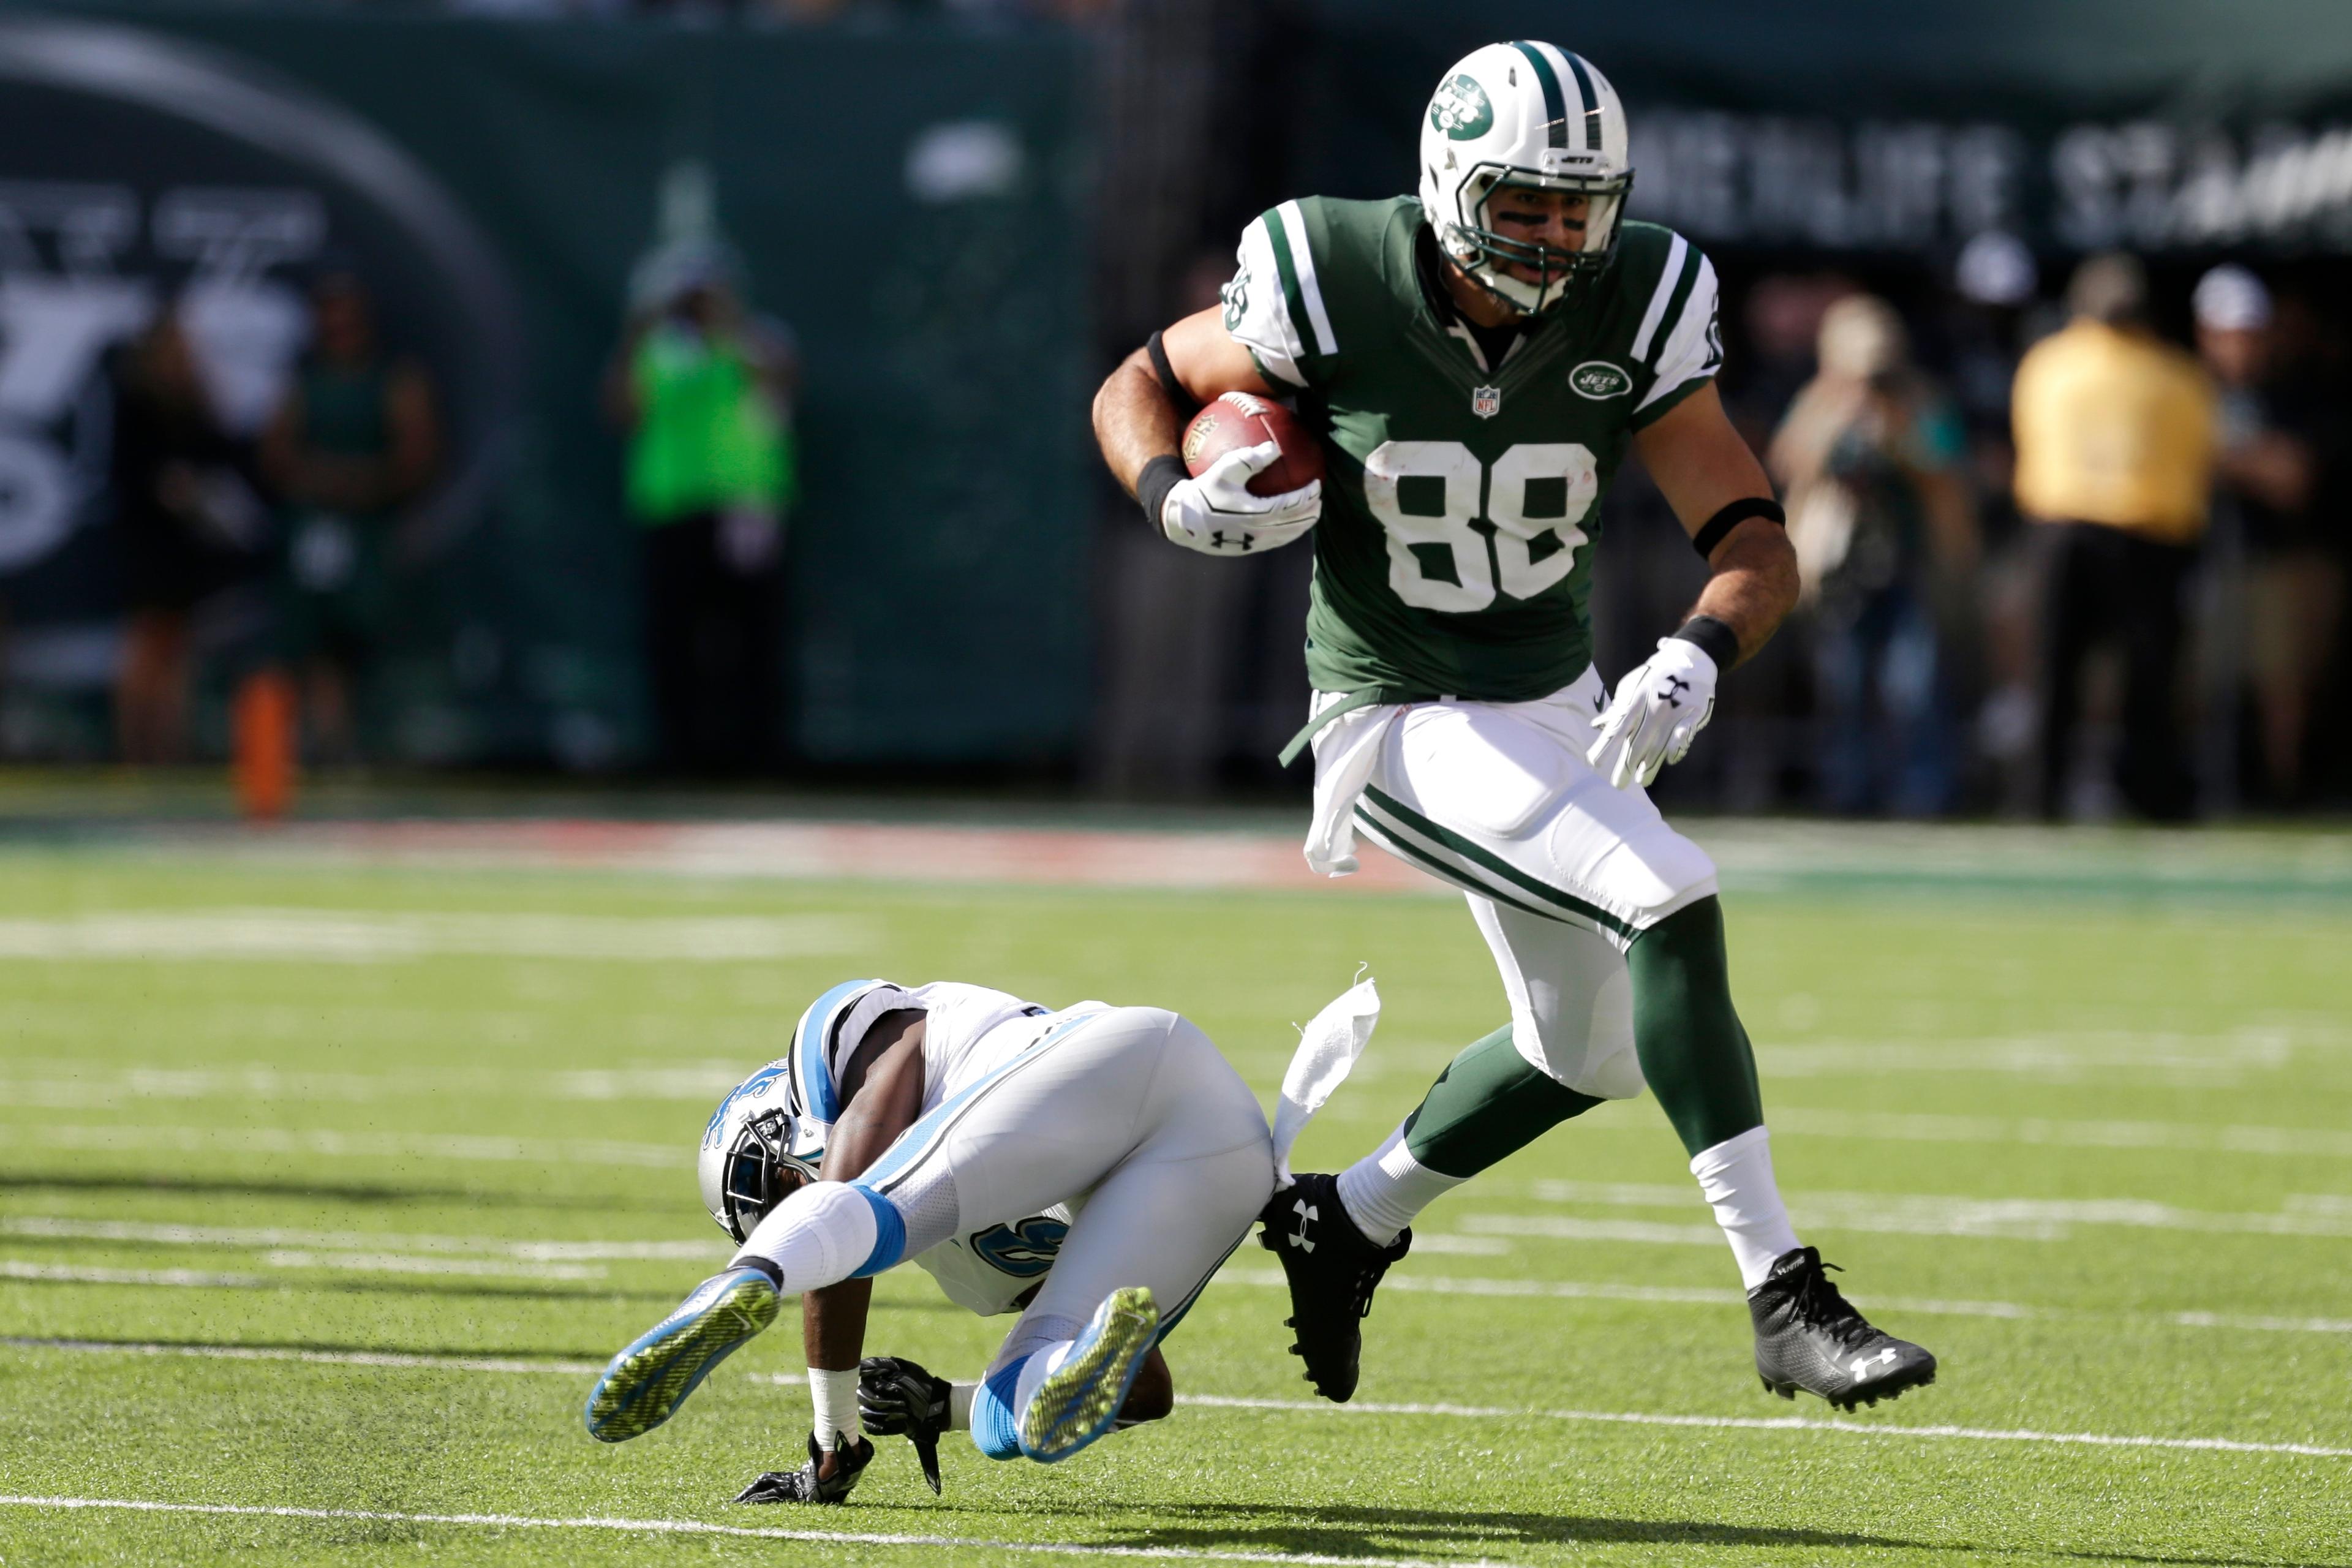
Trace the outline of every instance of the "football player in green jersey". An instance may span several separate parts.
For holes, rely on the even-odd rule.
[[[1797,599],[1798,569],[1765,473],[1725,416],[1712,381],[1720,361],[1712,266],[1679,235],[1622,216],[1633,175],[1618,96],[1589,62],[1548,43],[1483,47],[1445,74],[1422,125],[1418,197],[1286,202],[1248,226],[1223,305],[1170,325],[1115,372],[1096,397],[1095,425],[1108,464],[1171,542],[1212,553],[1250,553],[1313,535],[1316,559],[1306,644],[1312,706],[1317,799],[1306,854],[1319,872],[1351,872],[1356,834],[1462,888],[1499,967],[1512,1021],[1461,1052],[1387,1142],[1342,1173],[1302,1176],[1268,1206],[1265,1239],[1285,1263],[1306,1374],[1326,1396],[1345,1401],[1356,1386],[1360,1319],[1383,1270],[1410,1246],[1409,1220],[1436,1196],[1601,1100],[1655,1091],[1744,1276],[1765,1385],[1791,1398],[1800,1387],[1849,1408],[1933,1380],[1934,1356],[1871,1326],[1843,1297],[1791,1228],[1774,1181],[1751,1047],[1731,1002],[1715,869],[1703,851],[1667,826],[1643,792],[1664,765],[1683,757],[1711,713],[1718,675],[1759,649]],[[1712,573],[1686,621],[1608,694],[1591,661],[1589,599],[1599,498],[1630,447],[1639,455]],[[1191,408],[1229,390],[1288,399],[1321,437],[1328,473],[1319,484],[1266,498],[1246,487],[1277,454],[1272,444],[1231,452],[1195,479],[1175,454]]]

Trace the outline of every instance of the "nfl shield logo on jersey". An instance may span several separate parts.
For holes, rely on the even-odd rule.
[[[1492,418],[1499,413],[1501,399],[1500,389],[1495,386],[1481,386],[1472,389],[1471,406],[1474,415],[1482,418]]]

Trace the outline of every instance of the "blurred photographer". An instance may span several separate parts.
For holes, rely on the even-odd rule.
[[[1950,809],[1956,774],[1939,605],[1970,580],[1979,552],[1976,522],[1965,478],[1966,441],[1962,422],[1948,397],[1912,365],[1907,332],[1891,305],[1873,296],[1850,295],[1832,304],[1822,317],[1817,343],[1818,374],[1800,391],[1771,442],[1767,461],[1788,498],[1789,525],[1813,616],[1823,803],[1838,813],[1926,816]]]
[[[784,526],[798,486],[791,418],[794,368],[791,341],[780,325],[753,317],[743,306],[735,252],[707,226],[656,247],[641,260],[632,284],[631,315],[607,378],[607,405],[627,432],[625,501],[644,540],[645,631],[660,768],[670,773],[703,775],[757,772],[779,762],[783,700],[782,603]]]
[[[2193,295],[2199,353],[2220,388],[2220,449],[2216,464],[2218,497],[2233,512],[2245,554],[2245,672],[2255,707],[2265,780],[2274,804],[2297,805],[2305,792],[2306,741],[2315,698],[2333,649],[2344,584],[2341,566],[2320,532],[2313,503],[2322,467],[2323,439],[2315,400],[2301,397],[2281,374],[2272,300],[2261,279],[2242,266],[2221,265],[2204,274]]]

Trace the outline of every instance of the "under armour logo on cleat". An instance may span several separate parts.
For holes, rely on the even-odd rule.
[[[1286,1238],[1291,1244],[1311,1254],[1318,1245],[1306,1235],[1307,1224],[1320,1217],[1318,1208],[1309,1205],[1302,1198],[1294,1203],[1294,1212],[1299,1215],[1299,1228]]]
[[[1874,1356],[1856,1359],[1850,1366],[1851,1375],[1858,1382],[1864,1380],[1873,1367],[1891,1364],[1899,1359],[1897,1351],[1890,1347],[1881,1351]]]

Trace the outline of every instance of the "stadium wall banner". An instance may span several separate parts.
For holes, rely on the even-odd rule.
[[[2153,253],[2233,250],[2352,254],[2352,9],[2262,0],[2217,6],[2189,0],[2095,0],[2059,7],[2002,0],[1899,5],[1834,0],[1792,8],[1694,0],[1671,7],[1595,9],[1491,0],[1433,9],[1399,0],[1325,0],[1317,6],[1323,46],[1313,165],[1337,195],[1386,194],[1411,165],[1415,108],[1447,62],[1493,37],[1542,37],[1583,52],[1611,76],[1627,102],[1636,179],[1631,216],[1671,225],[1707,246],[1940,256],[1988,230],[2014,234],[2043,252],[2074,253],[2119,246]]]
[[[304,344],[304,279],[325,259],[367,279],[391,344],[431,371],[452,448],[442,481],[399,521],[398,621],[374,681],[380,749],[407,762],[624,765],[647,741],[633,526],[622,512],[621,444],[598,399],[634,265],[653,243],[658,190],[682,163],[707,170],[723,234],[743,258],[751,308],[789,326],[803,364],[798,424],[803,498],[788,533],[791,723],[802,754],[840,763],[1038,760],[1074,750],[1088,696],[1086,561],[1091,460],[1082,421],[1004,417],[1014,406],[1083,406],[1087,360],[1080,158],[1086,62],[1066,34],[934,26],[748,31],[220,8],[112,8],[0,18],[0,621],[7,629],[0,751],[73,751],[39,726],[110,680],[121,605],[109,523],[107,357],[168,306],[181,312],[218,409],[247,433],[267,421]]]

